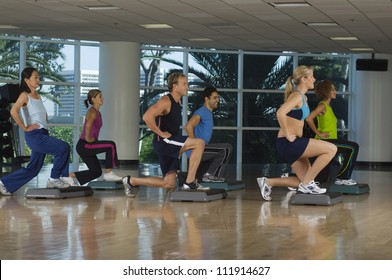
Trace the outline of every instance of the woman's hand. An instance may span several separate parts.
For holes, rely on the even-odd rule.
[[[319,137],[325,139],[329,139],[329,132],[322,132],[318,134]]]
[[[296,135],[290,134],[291,135],[287,135],[286,138],[288,141],[292,142],[296,139]]]
[[[32,131],[36,129],[39,129],[39,124],[35,123],[32,124],[28,126],[27,126],[25,131],[27,132]]]

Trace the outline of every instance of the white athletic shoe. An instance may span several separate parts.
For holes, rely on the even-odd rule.
[[[335,184],[338,185],[345,185],[350,186],[359,184],[355,181],[356,180],[350,179],[344,180],[338,179],[336,179]]]
[[[49,178],[47,182],[47,188],[68,188],[70,184],[66,183],[59,178],[55,179],[51,178]]]
[[[4,196],[12,196],[12,192],[11,194],[6,188],[2,182],[1,180],[0,183],[0,193]]]
[[[123,178],[119,176],[112,171],[111,171],[108,173],[103,174],[103,180],[106,181],[112,181],[116,182],[118,181],[122,181]]]
[[[258,179],[257,177],[257,182],[260,189],[260,192],[263,198],[267,201],[271,201],[273,199],[270,196],[271,192],[271,188],[267,183],[267,178],[265,177],[259,177]]]
[[[325,188],[321,188],[317,185],[320,183],[312,181],[305,185],[302,183],[301,182],[298,188],[298,191],[303,193],[306,194],[322,194],[326,192],[327,191]]]
[[[60,177],[60,179],[71,186],[81,186],[79,182],[76,178],[70,177]]]

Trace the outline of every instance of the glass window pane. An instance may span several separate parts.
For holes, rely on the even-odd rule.
[[[293,64],[293,56],[264,55],[255,55],[245,54],[244,59],[243,79],[244,89],[283,89],[283,88],[288,77],[292,74]]]
[[[0,80],[10,80],[14,82],[19,81],[20,69],[19,60],[20,45],[19,41],[14,40],[10,40],[0,39]]]
[[[73,162],[73,144],[74,146],[73,139],[73,135],[74,131],[73,127],[60,126],[56,126],[54,127],[49,127],[49,135],[62,140],[66,142],[70,145],[70,162]],[[47,154],[45,158],[45,164],[49,164],[53,163],[53,155],[51,155]]]
[[[68,64],[67,57],[63,54],[64,48],[64,44],[42,42],[36,41],[38,42],[27,42],[27,56],[26,61],[27,65],[35,67],[38,71],[42,80],[46,81],[61,82],[65,80],[60,73],[64,68],[67,62]],[[68,62],[73,64],[73,58]]]
[[[45,107],[47,111],[49,122],[51,124],[74,124],[74,86],[58,86],[44,85],[40,88],[39,93],[40,93]]]
[[[278,120],[277,122],[276,112],[283,102],[284,97],[284,93],[267,93],[263,92],[259,93],[251,92],[245,92],[243,96],[243,127],[279,127]]]
[[[274,131],[243,131],[243,145],[242,149],[243,153],[243,163],[253,164],[272,163],[282,163],[286,162],[278,155],[276,148],[276,141],[278,130]]]
[[[95,70],[98,74],[99,68],[99,46],[81,46],[81,73],[85,70]]]
[[[349,57],[336,57],[330,56],[326,57],[320,56],[300,56],[298,59],[298,65],[305,65],[314,66],[314,77],[316,78],[316,82],[327,79],[332,81],[334,83],[335,87],[338,92],[349,92],[348,84],[349,86]]]
[[[166,87],[166,80],[168,73],[175,72],[173,71],[183,72],[183,52],[174,51],[170,50],[142,50],[141,55],[140,82],[141,87],[153,86]]]
[[[154,133],[150,130],[146,128],[141,128],[139,131],[140,135],[139,140],[139,162],[140,164],[147,163],[159,163],[158,158],[153,148],[152,142]]]
[[[189,87],[203,88],[207,86],[213,86],[217,88],[235,89],[238,85],[238,54],[218,53],[194,52],[189,52],[189,62],[188,73],[190,74]]]
[[[147,111],[149,107],[156,103],[161,97],[169,93],[167,89],[146,89],[144,90],[140,90],[140,124],[144,125],[145,124],[142,119],[143,114]]]

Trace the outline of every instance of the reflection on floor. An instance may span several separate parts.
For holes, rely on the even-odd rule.
[[[376,171],[363,169],[355,171],[354,178],[370,185],[370,193],[359,195],[345,195],[342,203],[329,206],[289,205],[289,197],[294,194],[283,188],[274,188],[271,202],[262,201],[255,177],[268,174],[275,177],[280,170],[270,166],[243,166],[245,189],[230,192],[227,199],[203,203],[181,202],[169,202],[165,190],[141,186],[136,199],[124,196],[123,190],[107,190],[95,191],[93,196],[63,199],[25,199],[24,194],[28,188],[45,187],[49,169],[45,167],[37,177],[10,197],[0,197],[0,259],[111,259],[115,260],[130,259],[268,259],[272,260],[343,259],[392,259],[392,202],[392,174],[391,170]],[[120,176],[141,174],[146,175],[157,170],[152,166],[133,166],[116,170]]]

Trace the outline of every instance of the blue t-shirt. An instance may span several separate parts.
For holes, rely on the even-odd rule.
[[[200,122],[195,126],[194,130],[194,134],[196,138],[200,138],[204,140],[207,145],[211,139],[213,131],[213,114],[207,107],[203,106],[201,107],[195,111],[194,115],[199,115],[200,117]],[[189,157],[191,153],[191,149],[187,151],[187,156]]]

